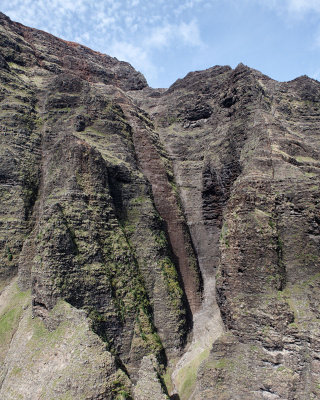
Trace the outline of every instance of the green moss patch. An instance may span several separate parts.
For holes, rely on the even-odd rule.
[[[198,354],[198,356],[194,358],[191,362],[186,365],[178,372],[177,381],[179,391],[179,395],[181,400],[185,400],[189,399],[192,393],[195,388],[197,376],[198,369],[202,361],[209,357],[209,349],[206,349]]]
[[[4,300],[7,305],[1,309],[0,316],[0,361],[3,361],[4,358],[13,336],[18,327],[21,316],[23,312],[23,309],[30,300],[30,293],[20,291],[16,283],[14,283],[6,290],[8,290],[6,299]]]

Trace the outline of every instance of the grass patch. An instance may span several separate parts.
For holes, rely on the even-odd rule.
[[[5,301],[8,305],[0,312],[0,363],[5,358],[6,351],[17,328],[25,305],[29,299],[29,292],[21,292],[18,287],[17,284],[13,284],[9,291],[7,299]]]
[[[171,377],[172,373],[172,368],[170,367],[169,366],[166,370],[165,374],[162,377],[166,387],[168,391],[168,393],[172,393],[173,389],[173,385]]]
[[[308,163],[312,163],[317,164],[318,162],[319,161],[310,157],[300,156],[296,156],[296,160],[299,162],[304,163],[304,162]]]
[[[189,399],[195,387],[198,369],[202,361],[209,357],[209,349],[206,349],[198,354],[198,356],[180,370],[177,377],[180,399],[185,400]]]

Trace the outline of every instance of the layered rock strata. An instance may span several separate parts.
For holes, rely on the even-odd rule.
[[[277,82],[241,64],[237,68],[221,67],[190,73],[167,90],[150,88],[142,75],[126,63],[13,22],[0,13],[0,129],[0,194],[1,198],[0,235],[0,315],[1,354],[0,397],[31,399],[34,392],[39,398],[128,399],[160,398],[201,399],[317,399],[320,394],[319,350],[320,220],[319,200],[320,142],[320,83],[307,77],[301,77],[286,83]]]

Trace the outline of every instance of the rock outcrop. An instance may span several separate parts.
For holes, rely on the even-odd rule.
[[[19,24],[0,14],[0,292],[0,397],[6,399],[148,399],[262,399],[302,400],[320,398],[319,346],[320,342],[319,294],[320,280],[320,83],[305,76],[286,83],[277,82],[241,64],[236,67],[214,67],[204,71],[192,72],[166,90],[149,88],[144,77],[127,63]]]

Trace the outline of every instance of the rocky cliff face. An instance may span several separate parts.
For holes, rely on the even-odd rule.
[[[4,399],[167,399],[304,399],[317,399],[320,395],[320,319],[319,314],[320,260],[320,206],[319,202],[320,140],[320,83],[306,76],[287,83],[279,83],[241,64],[236,69],[217,67],[189,74],[166,90],[149,88],[143,76],[128,64],[73,43],[63,41],[43,32],[25,27],[0,14],[0,197],[0,344],[0,397]]]

